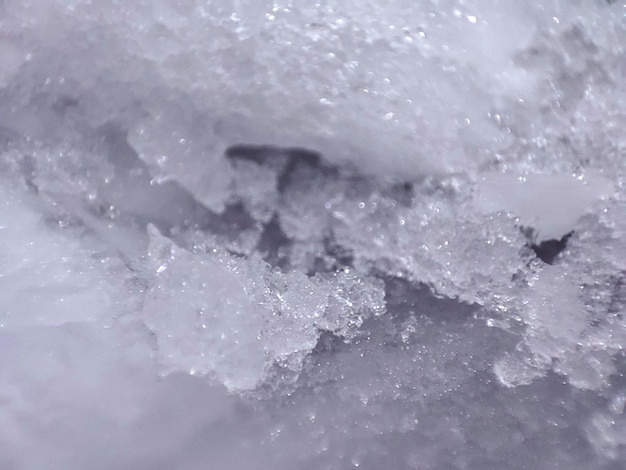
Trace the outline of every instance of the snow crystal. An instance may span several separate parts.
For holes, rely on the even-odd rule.
[[[311,279],[298,272],[284,274],[272,270],[261,260],[244,262],[236,257],[214,249],[205,254],[189,252],[175,245],[151,226],[146,273],[153,275],[141,310],[145,323],[155,334],[159,345],[160,362],[167,372],[185,370],[194,375],[213,375],[230,390],[248,390],[259,386],[274,363],[291,362],[297,376],[302,358],[316,346],[319,335],[323,330],[346,336],[352,328],[358,327],[367,316],[384,310],[383,289],[377,282],[372,284],[344,273]]]

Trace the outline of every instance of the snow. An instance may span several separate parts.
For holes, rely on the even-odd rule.
[[[622,468],[626,463],[625,425],[626,182],[626,5],[616,1],[426,0],[422,2],[318,1],[99,0],[5,0],[0,3],[0,348],[0,467],[8,469],[311,468],[484,469]]]

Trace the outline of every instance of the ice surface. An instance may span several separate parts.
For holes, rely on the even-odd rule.
[[[484,175],[479,185],[477,205],[487,212],[507,211],[518,217],[521,225],[532,227],[536,232],[536,238],[539,242],[552,239],[559,239],[576,228],[576,224],[581,217],[592,210],[593,204],[614,193],[611,180],[600,175],[545,175],[521,175],[496,173]]]
[[[532,2],[460,0],[321,2],[168,0],[121,2],[114,0],[0,0],[0,353],[0,467],[4,469],[143,469],[268,468],[525,469],[586,468],[613,470],[625,467],[626,223],[626,5],[616,1],[553,0]]]
[[[190,252],[176,246],[150,225],[150,242],[147,261],[148,271],[154,274],[144,300],[141,316],[156,336],[159,347],[160,362],[167,372],[185,370],[194,375],[213,375],[230,390],[248,390],[259,386],[265,379],[272,364],[288,364],[297,377],[303,357],[315,347],[321,331],[327,331],[346,337],[370,315],[384,312],[384,292],[379,283],[368,284],[347,272],[311,279],[299,272],[283,274],[272,270],[263,261],[243,260],[213,248],[207,254]]]

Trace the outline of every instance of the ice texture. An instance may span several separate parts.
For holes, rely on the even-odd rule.
[[[0,468],[5,469],[348,469],[529,469],[586,468],[614,470],[626,467],[626,318],[626,3],[609,0],[494,0],[354,1],[179,0],[0,0],[0,354]]]
[[[384,292],[380,281],[369,283],[350,274],[349,270],[311,279],[298,271],[285,274],[273,270],[263,261],[243,260],[213,248],[207,253],[187,251],[175,245],[151,226],[147,264],[154,277],[143,301],[142,316],[146,325],[155,335],[159,346],[160,362],[166,371],[188,370],[192,375],[213,375],[230,390],[251,390],[263,383],[271,365],[286,365],[297,377],[303,357],[316,346],[321,331],[328,331],[340,336],[347,336],[369,316],[384,311]]]

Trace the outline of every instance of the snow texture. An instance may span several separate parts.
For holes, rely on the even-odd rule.
[[[301,2],[254,0],[0,0],[0,355],[0,469],[144,469],[538,469],[573,468],[615,470],[626,467],[626,4],[616,0],[508,0],[338,1]]]

